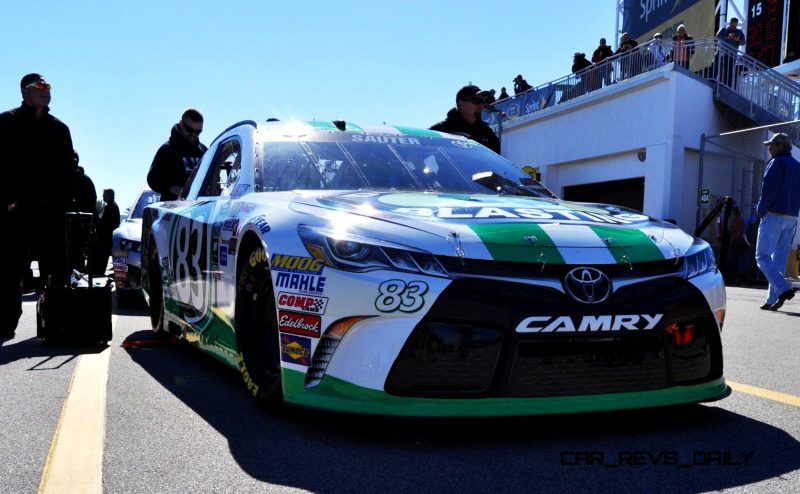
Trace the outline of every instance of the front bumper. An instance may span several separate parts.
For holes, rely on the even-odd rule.
[[[577,304],[556,288],[503,281],[463,278],[449,283],[422,319],[376,318],[363,322],[346,335],[330,361],[329,374],[312,387],[306,377],[291,369],[284,369],[284,392],[287,403],[350,412],[396,415],[455,416],[528,415],[585,412],[661,406],[723,399],[730,392],[724,380],[720,326],[715,314],[724,308],[724,289],[718,272],[691,282],[675,276],[658,277],[619,288],[606,303],[590,305]],[[570,320],[633,317],[638,314],[660,315],[659,322],[648,328],[614,329],[613,325],[596,324],[585,331],[569,331],[570,322],[560,326],[568,331],[519,332],[521,322],[532,317],[550,321],[566,316]]]

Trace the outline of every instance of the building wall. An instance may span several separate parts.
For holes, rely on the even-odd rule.
[[[541,168],[543,184],[560,195],[566,186],[645,176],[644,213],[656,217],[674,219],[681,227],[690,231],[694,229],[697,212],[699,150],[702,134],[715,135],[730,130],[714,106],[712,90],[705,82],[671,69],[671,64],[632,80],[624,81],[582,97],[504,124],[502,135],[502,154],[521,166],[528,165]],[[640,162],[639,151],[645,151],[645,159]]]

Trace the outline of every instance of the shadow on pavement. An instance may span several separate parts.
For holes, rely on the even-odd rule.
[[[62,344],[46,344],[41,340],[35,337],[21,340],[17,339],[0,340],[0,365],[20,360],[30,360],[33,365],[26,370],[48,370],[61,367],[82,354],[94,354],[99,353],[106,349],[109,345],[95,344],[80,345]],[[57,357],[70,357],[65,359],[61,359]],[[55,365],[50,365],[57,362]]]
[[[693,492],[722,490],[778,477],[800,468],[800,443],[783,430],[712,405],[692,405],[655,409],[562,416],[479,419],[408,419],[331,414],[291,409],[268,413],[259,408],[251,398],[237,372],[186,345],[127,350],[132,359],[227,439],[233,458],[256,480],[318,492],[439,491],[495,492],[504,488],[524,491],[620,489],[645,492]],[[192,375],[194,379],[176,379],[177,375]],[[148,338],[137,331],[130,338]]]

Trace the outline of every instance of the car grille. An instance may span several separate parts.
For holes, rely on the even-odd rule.
[[[389,394],[424,397],[553,397],[643,391],[709,381],[722,376],[722,354],[718,329],[702,294],[682,278],[657,279],[625,287],[601,304],[589,305],[577,304],[557,290],[515,283],[470,279],[456,280],[442,295],[412,333],[390,371],[385,388]],[[563,315],[632,314],[650,314],[663,313],[664,317],[654,329],[645,331],[596,331],[581,333],[519,333],[514,330],[520,321],[533,314]]]

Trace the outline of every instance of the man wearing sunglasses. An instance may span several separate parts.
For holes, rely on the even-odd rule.
[[[194,169],[200,161],[207,147],[199,141],[199,136],[203,129],[203,115],[196,109],[190,108],[185,110],[179,122],[173,126],[169,140],[159,148],[154,158],[147,176],[147,181],[150,188],[159,193],[162,201],[177,200],[189,177]]]
[[[465,135],[494,151],[500,154],[500,144],[499,140],[490,127],[481,119],[486,99],[489,95],[489,91],[482,91],[478,86],[468,85],[461,88],[456,94],[456,107],[448,111],[446,119],[433,125],[430,129],[440,131]]]
[[[20,82],[22,106],[0,114],[0,166],[6,175],[0,187],[0,234],[5,236],[0,245],[0,260],[4,261],[0,274],[0,337],[13,337],[21,312],[21,279],[29,267],[29,253],[38,260],[40,275],[43,280],[52,279],[52,283],[66,283],[67,266],[64,253],[66,248],[64,214],[71,207],[72,191],[70,187],[76,166],[73,159],[74,154],[70,131],[64,123],[50,114],[51,86],[41,74],[33,73],[24,76]]]

